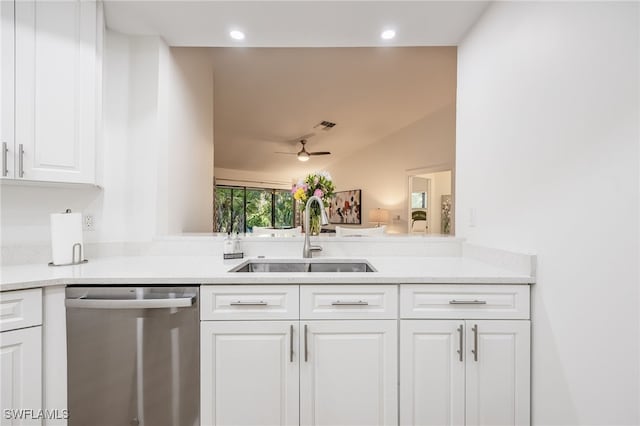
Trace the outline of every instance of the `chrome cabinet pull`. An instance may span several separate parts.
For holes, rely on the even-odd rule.
[[[304,359],[306,363],[308,360],[308,348],[307,344],[308,338],[308,327],[306,323],[304,326]]]
[[[449,304],[455,305],[456,304],[462,304],[481,305],[486,304],[487,302],[483,300],[458,300],[454,299],[449,301]]]
[[[2,176],[5,177],[8,175],[7,160],[8,150],[7,143],[3,141],[2,146]]]
[[[367,305],[370,303],[367,301],[358,300],[356,301],[343,301],[337,300],[333,302],[332,303],[333,306],[362,306]]]
[[[20,178],[24,177],[24,153],[23,144],[19,144],[18,155],[19,153],[19,171],[18,175]]]
[[[478,362],[478,327],[475,323],[472,329],[472,330],[474,334],[474,348],[471,352],[473,353],[474,357],[474,361]]]
[[[463,325],[459,325],[458,329],[457,330],[459,334],[459,348],[457,352],[459,356],[459,361],[463,363]]]
[[[269,304],[265,301],[243,301],[237,300],[239,301],[234,301],[230,302],[231,307],[232,306],[265,306]]]
[[[290,362],[293,362],[294,352],[293,346],[294,344],[294,336],[293,338],[294,329],[293,325],[290,325]]]

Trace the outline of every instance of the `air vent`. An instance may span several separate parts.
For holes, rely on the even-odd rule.
[[[336,123],[328,121],[323,121],[313,127],[315,128],[313,129],[319,128],[324,131],[328,131],[332,129],[335,125],[336,127]]]

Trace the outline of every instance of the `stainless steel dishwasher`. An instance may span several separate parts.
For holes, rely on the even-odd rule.
[[[66,288],[69,426],[199,426],[199,287],[76,286]]]

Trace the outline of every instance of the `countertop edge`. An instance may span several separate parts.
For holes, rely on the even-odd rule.
[[[1,284],[0,292],[59,286],[80,285],[84,284],[89,285],[122,285],[126,284],[137,285],[188,285],[271,285],[275,284],[288,285],[324,284],[328,285],[337,284],[355,284],[359,285],[374,284],[439,284],[500,285],[535,285],[535,277],[483,277],[479,278],[463,277],[400,277],[378,276],[338,277],[332,278],[325,276],[307,277],[294,276],[250,277],[180,277],[172,278],[140,277],[70,278],[60,278]]]

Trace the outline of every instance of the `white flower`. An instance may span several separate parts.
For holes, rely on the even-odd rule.
[[[321,176],[330,181],[332,181],[332,178],[329,172],[327,171],[320,171],[316,173],[317,175]]]

